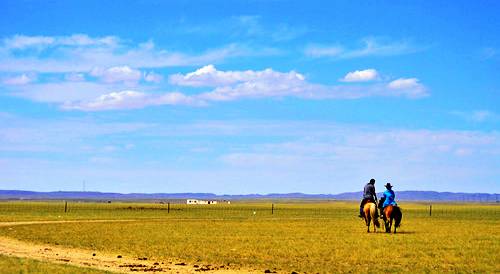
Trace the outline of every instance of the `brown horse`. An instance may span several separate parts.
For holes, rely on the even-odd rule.
[[[367,227],[367,231],[369,234],[370,230],[370,222],[373,221],[373,231],[376,232],[376,227],[380,229],[380,224],[377,217],[377,208],[374,202],[370,201],[369,201],[364,205],[363,209],[365,222]]]
[[[400,226],[402,218],[402,214],[401,209],[397,206],[390,205],[384,208],[384,210],[383,219],[385,224],[385,228],[387,233],[390,233],[391,231],[393,220],[395,221],[394,228],[394,233],[396,233],[397,228]]]

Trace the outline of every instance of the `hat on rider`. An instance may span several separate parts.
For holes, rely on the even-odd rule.
[[[388,189],[391,189],[393,186],[389,183],[388,183],[384,186]]]
[[[375,179],[372,178],[372,180],[371,178],[369,183],[371,184],[375,184]]]

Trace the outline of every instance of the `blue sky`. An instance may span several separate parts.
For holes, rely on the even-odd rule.
[[[376,1],[218,1],[93,1],[1,1],[0,7],[0,189],[57,190],[81,190],[85,180],[87,190],[126,192],[211,192],[221,194],[267,193],[277,192],[334,193],[360,190],[370,178],[377,178],[380,190],[383,183],[391,182],[397,190],[423,190],[481,192],[500,192],[500,103],[500,26],[498,1],[410,2]]]

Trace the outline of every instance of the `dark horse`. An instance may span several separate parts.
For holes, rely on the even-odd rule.
[[[394,233],[396,233],[396,229],[400,226],[402,218],[402,214],[401,209],[397,206],[390,205],[386,207],[385,206],[382,217],[384,221],[387,234],[388,233],[392,232],[391,231],[393,220],[395,221],[394,228]]]

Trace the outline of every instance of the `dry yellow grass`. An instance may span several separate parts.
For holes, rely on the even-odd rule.
[[[500,272],[500,262],[497,255],[500,250],[500,230],[499,207],[495,205],[435,205],[432,218],[428,216],[427,206],[422,204],[403,204],[403,223],[399,234],[367,233],[363,221],[355,217],[357,203],[330,202],[326,203],[302,203],[278,204],[272,216],[270,210],[270,204],[238,204],[218,210],[213,207],[205,210],[193,208],[166,214],[161,218],[150,209],[143,212],[152,219],[114,223],[72,223],[17,226],[11,229],[1,227],[0,234],[27,241],[98,250],[105,252],[119,252],[129,256],[146,257],[156,260],[178,259],[193,263],[226,264],[263,270],[268,269],[284,272],[301,272],[316,273],[384,271],[395,272]],[[114,208],[114,218],[129,219],[138,213]],[[142,204],[133,204],[132,207],[146,207]],[[108,216],[110,212],[103,212],[100,217]]]

